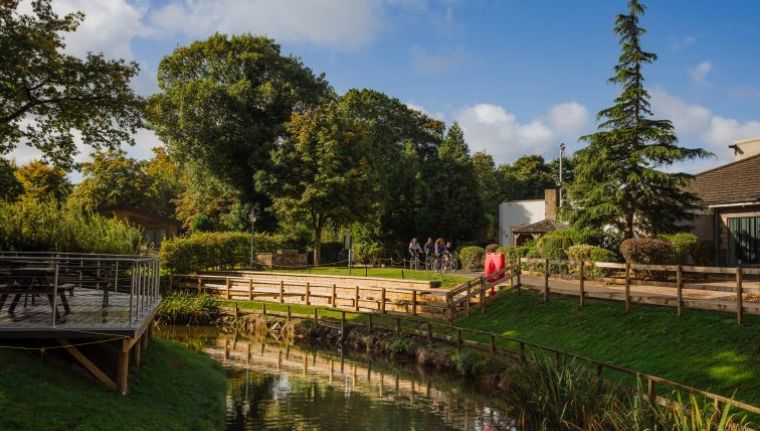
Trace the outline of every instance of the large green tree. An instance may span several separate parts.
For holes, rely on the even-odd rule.
[[[322,232],[329,223],[347,224],[369,213],[376,202],[377,192],[374,187],[375,175],[371,158],[372,151],[367,146],[367,135],[363,124],[338,102],[329,102],[313,110],[294,114],[288,125],[289,136],[273,153],[274,168],[270,176],[260,171],[258,178],[261,185],[271,191],[274,197],[274,206],[277,210],[291,214],[295,212],[303,213],[313,232],[313,255],[315,264],[320,263]]]
[[[489,154],[485,152],[477,152],[471,156],[471,162],[477,179],[484,211],[486,224],[480,239],[487,241],[495,241],[498,236],[498,229],[499,205],[501,202],[500,187],[500,183],[493,157]]]
[[[575,181],[567,190],[572,209],[568,212],[571,220],[576,226],[591,227],[615,226],[627,239],[641,233],[649,234],[672,230],[678,221],[690,218],[690,211],[695,208],[696,197],[685,189],[691,176],[684,173],[665,172],[659,169],[678,161],[709,156],[703,149],[691,149],[678,146],[672,122],[653,118],[650,108],[650,96],[644,86],[643,66],[656,60],[656,54],[642,50],[641,41],[644,30],[639,25],[639,19],[646,8],[637,0],[629,0],[627,13],[618,15],[614,31],[620,38],[621,55],[610,82],[622,88],[612,107],[603,110],[597,115],[601,122],[596,133],[583,137],[589,145],[575,155]]]
[[[15,174],[18,169],[14,161],[10,161],[0,158],[0,200],[13,201],[23,193],[23,187],[16,177]]]
[[[82,164],[83,181],[77,185],[69,197],[69,205],[87,210],[96,210],[100,208],[111,206],[126,206],[147,209],[152,209],[151,180],[145,171],[146,162],[127,157],[126,153],[121,150],[99,151],[92,155],[92,161]]]
[[[178,48],[160,62],[158,73],[159,93],[150,98],[149,105],[149,120],[157,135],[167,144],[171,156],[181,163],[193,163],[238,191],[243,204],[256,204],[263,208],[269,207],[269,198],[254,187],[254,175],[259,171],[267,171],[270,167],[270,153],[285,134],[284,125],[293,113],[332,97],[332,91],[323,76],[317,76],[296,57],[281,55],[279,46],[273,40],[248,34],[231,36],[216,34],[205,40]],[[260,223],[265,228],[275,228],[274,220],[265,214]]]
[[[41,200],[49,199],[60,200],[64,199],[70,192],[72,187],[66,176],[66,172],[62,169],[38,160],[34,160],[20,167],[16,170],[15,175],[18,181],[22,186],[25,197]]]
[[[73,13],[60,17],[52,11],[51,0],[32,0],[32,13],[28,15],[18,12],[20,0],[3,0],[0,5],[0,156],[7,154],[22,142],[43,151],[44,159],[62,167],[71,167],[76,151],[75,135],[85,143],[96,148],[117,148],[122,142],[132,143],[132,135],[142,124],[142,99],[135,95],[129,85],[130,80],[138,73],[138,65],[120,60],[108,60],[101,54],[90,53],[83,59],[65,54],[63,39],[66,33],[75,31],[85,16],[81,13]]]

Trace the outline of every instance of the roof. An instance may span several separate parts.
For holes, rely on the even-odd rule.
[[[699,197],[705,206],[736,203],[755,202],[760,202],[760,153],[695,175],[690,185],[689,189]]]
[[[559,222],[555,220],[545,219],[538,222],[527,225],[514,228],[512,230],[513,233],[544,233],[560,229],[567,226],[563,223]]]

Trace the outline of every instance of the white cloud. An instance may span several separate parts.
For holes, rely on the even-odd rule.
[[[439,120],[444,121],[446,117],[444,113],[439,111],[431,112],[424,107],[413,103],[406,103],[407,107],[413,110],[421,112],[431,117]]]
[[[557,147],[562,140],[570,144],[575,143],[579,135],[589,127],[589,119],[588,110],[582,105],[576,102],[567,102],[552,106],[544,117],[534,119],[526,123],[521,123],[515,115],[498,105],[482,103],[463,108],[456,112],[454,116],[464,130],[466,139],[473,151],[488,151],[498,163],[510,162],[524,154],[541,154],[547,157],[556,157]]]
[[[727,146],[738,140],[760,136],[760,120],[743,121],[718,115],[707,108],[696,104],[691,104],[676,96],[672,95],[661,89],[655,89],[652,93],[652,106],[656,117],[669,119],[673,122],[678,136],[683,145],[691,147],[701,146],[716,154],[717,159],[710,164],[724,163],[733,160],[733,156]],[[686,167],[690,171],[695,173],[695,169]]]
[[[409,55],[411,59],[414,70],[420,73],[427,74],[435,74],[448,72],[466,61],[468,56],[463,47],[451,48],[446,50],[435,52],[430,52],[419,46],[411,46],[409,50]]]
[[[172,0],[161,8],[150,12],[149,22],[156,30],[171,34],[178,34],[194,37],[203,37],[215,32],[234,33],[248,32],[270,36],[281,42],[302,42],[325,47],[354,49],[370,41],[382,27],[380,2],[373,0],[287,0]]]
[[[688,69],[688,73],[693,83],[701,87],[706,87],[710,85],[707,76],[712,68],[712,63],[708,61],[704,61],[693,67]]]

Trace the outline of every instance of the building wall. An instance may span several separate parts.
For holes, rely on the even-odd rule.
[[[505,246],[509,246],[513,245],[514,241],[512,229],[521,226],[538,222],[545,218],[545,211],[546,207],[545,200],[541,199],[537,200],[527,200],[504,202],[499,205],[499,243]]]

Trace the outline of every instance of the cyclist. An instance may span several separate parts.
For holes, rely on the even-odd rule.
[[[411,257],[411,266],[416,270],[419,265],[419,256],[423,251],[416,237],[413,237],[408,247],[409,252]]]
[[[429,237],[426,242],[424,246],[425,260],[425,266],[428,270],[432,269],[433,264],[433,260],[435,252],[435,245],[432,237]]]
[[[453,245],[451,241],[446,242],[445,252],[444,253],[446,257],[445,261],[447,270],[454,270],[456,261],[455,250]]]
[[[434,269],[437,270],[442,269],[443,261],[446,249],[445,243],[443,239],[439,237],[435,242],[435,247],[434,251],[435,257]]]

